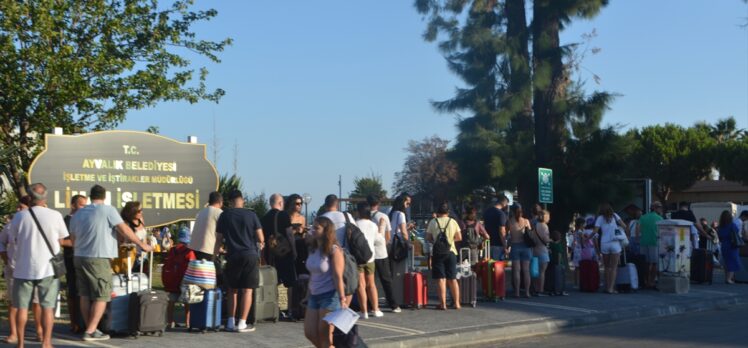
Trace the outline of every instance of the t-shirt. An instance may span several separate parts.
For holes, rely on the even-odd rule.
[[[490,207],[486,209],[483,215],[484,225],[486,230],[490,237],[490,242],[491,246],[503,246],[504,242],[501,237],[500,232],[500,228],[506,226],[507,221],[507,217],[504,211],[496,207]]]
[[[362,219],[355,222],[365,237],[366,241],[369,246],[370,250],[375,251],[375,242],[379,234],[379,230],[378,226],[368,219]],[[374,252],[371,258],[366,263],[374,262],[375,258]]]
[[[209,206],[200,210],[197,215],[193,228],[189,245],[189,249],[213,255],[216,239],[216,224],[223,211],[221,209]]]
[[[391,227],[390,231],[394,231],[395,234],[400,234],[402,237],[402,232],[399,227],[403,224],[407,224],[406,216],[404,212],[398,211],[397,211],[393,213],[391,223],[390,221]]]
[[[595,227],[599,228],[601,232],[601,243],[607,243],[617,241],[615,236],[615,232],[618,227],[618,222],[621,221],[620,217],[614,213],[613,217],[608,221],[605,217],[601,215],[597,217],[595,223]]]
[[[3,228],[0,234],[0,252],[6,252],[8,261],[6,265],[6,269],[11,271],[14,267],[14,261],[15,243],[13,238],[10,238],[10,228],[11,224],[7,223]]]
[[[339,244],[343,246],[347,250],[348,248],[345,242],[346,231],[345,227],[346,219],[344,213],[338,211],[333,211],[325,213],[321,217],[326,217],[332,221],[336,229],[336,237]],[[348,216],[348,220],[355,225],[355,221],[351,214],[345,212]]]
[[[37,206],[32,208],[51,246],[53,253],[51,253],[29,210],[18,212],[13,218],[9,232],[11,238],[15,240],[15,248],[14,261],[15,265],[13,275],[15,279],[34,280],[42,279],[55,275],[49,259],[61,251],[59,240],[69,235],[62,216],[59,212],[45,207]]]
[[[678,211],[671,213],[671,219],[676,219],[689,221],[695,224],[697,222],[695,216],[693,212],[689,210],[678,210]]]
[[[114,207],[100,203],[94,203],[86,206],[78,210],[71,220],[70,225],[70,233],[74,238],[74,255],[79,257],[98,258],[116,258],[118,255],[116,233],[114,227],[122,223],[122,218]]]
[[[222,213],[217,222],[217,232],[223,236],[228,255],[258,255],[256,231],[262,228],[260,221],[256,214],[248,209],[238,208],[229,208]]]
[[[442,229],[444,229],[448,241],[450,245],[450,250],[457,256],[457,250],[454,242],[454,238],[457,233],[461,232],[457,221],[448,217],[438,217],[430,221],[427,227],[427,233],[432,234],[434,242],[437,241],[438,236]],[[438,227],[441,226],[441,229]]]
[[[654,211],[644,215],[639,219],[640,238],[639,245],[644,246],[652,247],[657,245],[658,232],[656,223],[664,219]]]
[[[377,236],[374,243],[374,247],[373,252],[376,260],[388,258],[386,235],[390,233],[392,228],[389,218],[386,214],[379,212],[373,212],[372,215],[372,222],[378,227],[381,220],[385,220],[383,232],[378,231]]]

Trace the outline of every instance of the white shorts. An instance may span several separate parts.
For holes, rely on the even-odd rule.
[[[619,241],[612,241],[610,242],[606,242],[602,243],[601,248],[601,253],[606,255],[611,254],[620,254],[622,250],[621,245]]]

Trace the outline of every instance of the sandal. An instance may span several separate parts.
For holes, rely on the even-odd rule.
[[[16,344],[18,343],[18,339],[17,337],[12,339],[9,337],[7,337],[3,339],[3,343],[10,344]]]

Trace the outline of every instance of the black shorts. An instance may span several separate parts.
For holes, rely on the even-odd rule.
[[[445,255],[437,255],[432,258],[432,279],[445,279],[452,280],[456,279],[456,267],[457,257],[454,253],[450,252]]]
[[[257,255],[249,254],[240,254],[236,255],[231,255],[227,257],[226,267],[224,274],[228,287],[232,289],[256,289],[259,285],[259,261]]]

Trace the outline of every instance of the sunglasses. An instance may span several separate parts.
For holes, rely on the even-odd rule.
[[[296,207],[297,206],[300,206],[304,203],[300,202],[296,201],[298,202],[295,202]]]

